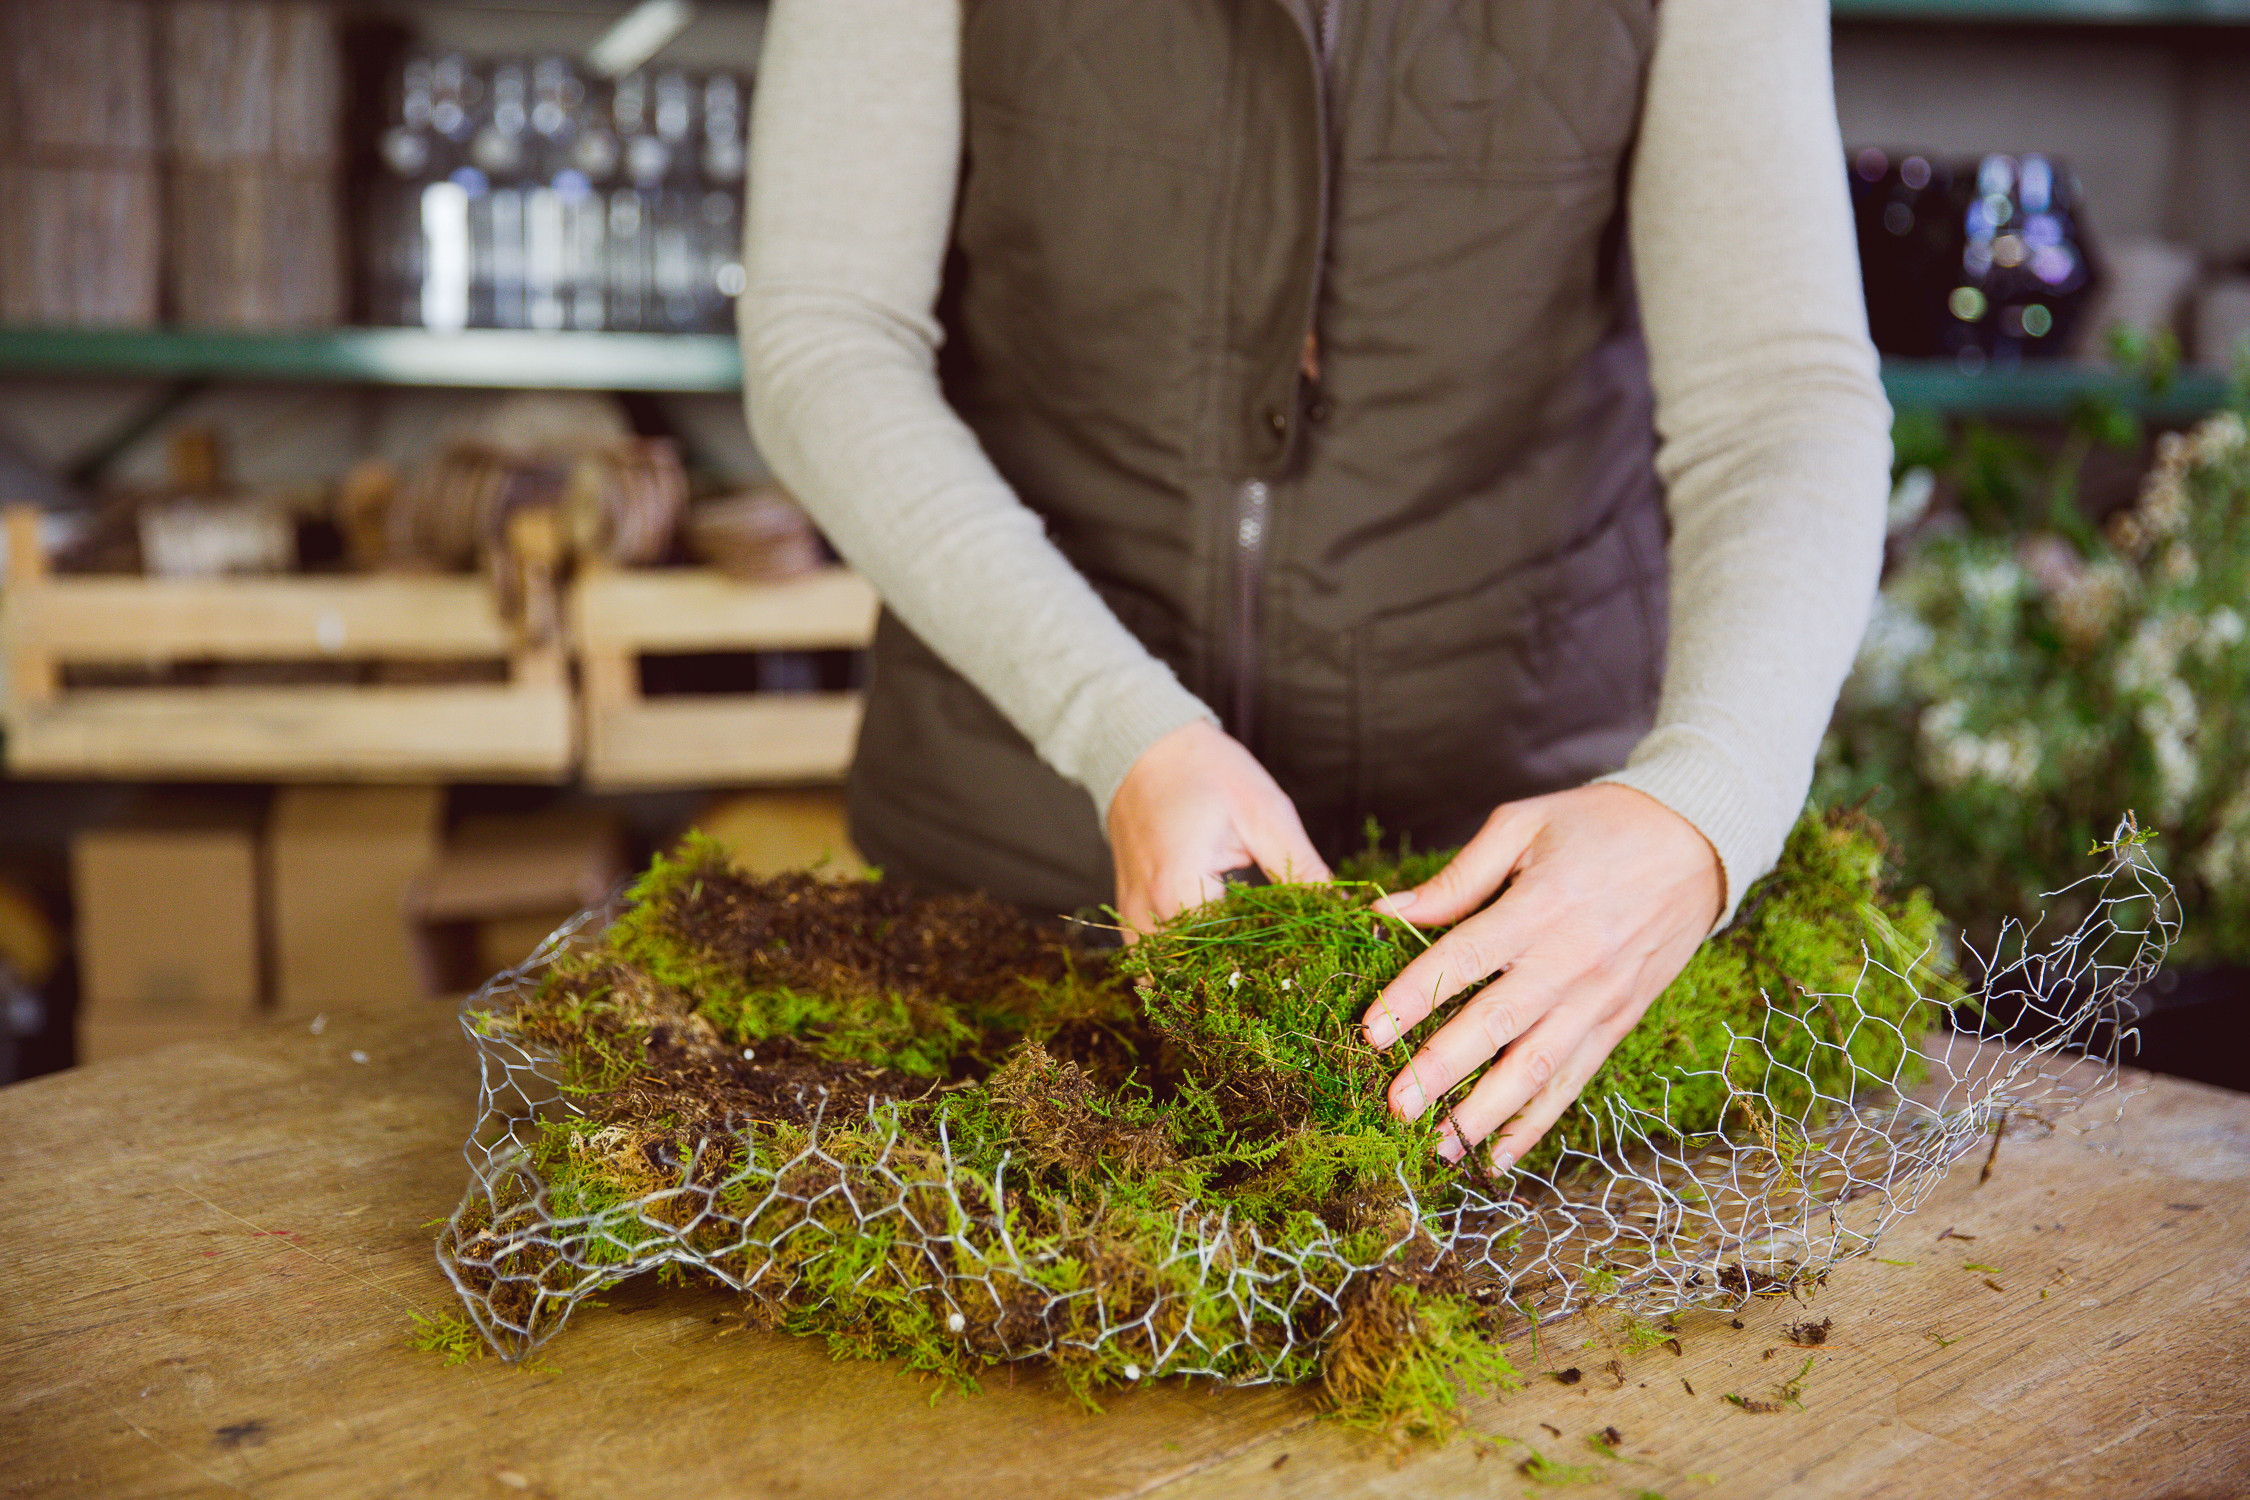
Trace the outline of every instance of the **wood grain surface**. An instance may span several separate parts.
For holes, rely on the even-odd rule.
[[[454,1369],[405,1348],[409,1314],[449,1309],[428,1226],[457,1200],[475,1068],[447,1013],[330,1020],[188,1046],[0,1090],[0,1164],[8,1219],[0,1256],[0,1496],[1162,1496],[1548,1494],[1699,1496],[2218,1496],[2250,1493],[2250,1098],[2141,1077],[2120,1125],[2089,1108],[2040,1139],[2012,1129],[1985,1184],[1968,1161],[1880,1249],[1843,1267],[1807,1303],[1761,1299],[1741,1314],[1683,1316],[1679,1347],[1621,1357],[1596,1326],[1566,1323],[1514,1348],[1527,1388],[1472,1409],[1473,1438],[1400,1452],[1316,1418],[1302,1393],[1165,1384],[1084,1411],[1037,1373],[999,1374],[974,1398],[946,1394],[889,1366],[833,1362],[816,1342],[742,1331],[725,1296],[635,1285],[580,1313],[530,1374],[489,1360]],[[1768,1399],[1809,1360],[1798,1409],[1755,1415],[1723,1398]],[[1798,1350],[1784,1328],[1827,1318],[1827,1342]],[[1532,1451],[1569,1471],[1544,1483],[1524,1472]],[[1580,1369],[1569,1386],[1538,1372]]]

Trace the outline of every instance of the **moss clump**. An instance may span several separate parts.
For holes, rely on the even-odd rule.
[[[1941,919],[1923,892],[1893,893],[1884,880],[1888,851],[1879,826],[1859,812],[1801,817],[1772,873],[1751,889],[1729,928],[1704,944],[1518,1170],[1545,1173],[1570,1149],[1599,1151],[1617,1109],[1629,1111],[1641,1132],[1664,1120],[1674,1135],[1699,1135],[1733,1122],[1724,1119],[1740,1091],[1762,1096],[1767,1118],[1818,1126],[1823,1102],[1909,1079],[1917,1060],[1908,1038],[1930,1001],[1959,997]],[[1365,909],[1380,894],[1426,880],[1446,856],[1405,854],[1389,866],[1372,853],[1350,863],[1351,883],[1243,889],[1182,919],[1127,954],[1124,966],[1146,985],[1149,1017],[1189,1054],[1195,1072],[1240,1094],[1243,1078],[1288,1088],[1298,1116],[1354,1140],[1384,1130],[1388,1078],[1475,992],[1469,990],[1407,1033],[1402,1047],[1379,1055],[1361,1041],[1356,1022],[1429,937]],[[1408,1164],[1418,1184],[1430,1181],[1427,1153],[1415,1151]]]
[[[632,907],[595,945],[557,959],[531,995],[478,1015],[477,1027],[542,1051],[574,1110],[536,1123],[524,1173],[499,1174],[447,1230],[446,1251],[498,1319],[536,1339],[572,1300],[557,1289],[591,1270],[686,1262],[745,1289],[753,1322],[826,1338],[839,1355],[894,1358],[967,1384],[993,1362],[1043,1354],[1080,1396],[1170,1373],[1320,1382],[1333,1407],[1392,1431],[1449,1431],[1463,1388],[1509,1389],[1516,1377],[1492,1336],[1508,1306],[1497,1286],[1477,1283],[1431,1227],[1466,1182],[1437,1158],[1434,1119],[1395,1121],[1382,1092],[1404,1055],[1368,1047],[1358,1017],[1427,939],[1368,903],[1434,869],[1441,856],[1367,857],[1338,885],[1239,887],[1117,956],[1088,950],[1055,928],[978,897],[919,897],[885,882],[735,875],[718,846],[692,839],[635,885]],[[1669,1111],[1660,1127],[1687,1136],[1721,1129],[1735,1086],[1760,1090],[1759,1131],[1815,1115],[1815,1096],[1893,1080],[1904,1069],[1913,986],[1861,972],[1863,941],[1927,991],[1939,982],[1928,902],[1884,894],[1880,834],[1862,818],[1807,816],[1735,926],[1701,952],[1522,1172],[1601,1141],[1606,1100]],[[567,1255],[515,1232],[528,1214]]]

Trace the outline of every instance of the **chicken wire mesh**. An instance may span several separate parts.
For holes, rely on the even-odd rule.
[[[1723,1058],[1678,1080],[1716,1079],[1727,1092],[1722,1129],[1682,1129],[1669,1083],[1652,1109],[1609,1098],[1580,1107],[1582,1128],[1545,1169],[1419,1188],[1403,1170],[1363,1223],[1242,1213],[1222,1200],[1190,1200],[1138,1218],[1142,1254],[1114,1254],[1124,1232],[1102,1202],[1030,1212],[1026,1163],[962,1150],[946,1101],[867,1098],[854,1110],[805,1089],[799,1123],[741,1120],[695,1132],[589,1128],[560,1058],[512,1025],[558,960],[585,947],[628,909],[625,897],[583,914],[469,1000],[463,1022],[482,1064],[479,1122],[465,1149],[471,1183],[438,1240],[438,1258],[476,1328],[503,1357],[521,1358],[553,1336],[580,1303],[620,1281],[670,1267],[742,1293],[757,1321],[850,1342],[869,1318],[888,1331],[859,1352],[902,1354],[925,1369],[1041,1357],[1100,1385],[1193,1374],[1241,1384],[1317,1379],[1355,1303],[1386,1284],[1444,1285],[1499,1318],[1540,1323],[1595,1308],[1646,1319],[1817,1282],[1838,1259],[1868,1251],[1963,1156],[2013,1120],[2045,1121],[2109,1085],[2132,1034],[2130,998],[2155,973],[2178,926],[2172,893],[2126,822],[2100,871],[2052,895],[2049,907],[2080,918],[2054,939],[2013,926],[1971,964],[1982,994],[1964,1005],[1917,993],[1901,1021],[1868,1014],[1855,1002],[1860,985],[1906,976],[1868,956],[1852,990],[1766,1010],[1760,1028],[1727,1028]],[[1850,1047],[1860,1027],[1891,1027],[1898,1066],[1882,1077],[1853,1066],[1848,1090],[1824,1085],[1773,1032],[1827,1016],[1814,1047]],[[615,1177],[646,1189],[597,1203],[558,1184],[538,1148],[558,1126],[574,1126],[574,1153],[614,1157]]]

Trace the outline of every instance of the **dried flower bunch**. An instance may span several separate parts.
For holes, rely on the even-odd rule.
[[[2137,500],[2098,535],[1937,533],[1926,537],[1886,585],[1824,754],[1822,795],[1851,801],[1881,787],[1876,804],[1911,854],[1909,873],[1983,937],[2004,917],[2026,922],[2041,911],[2043,886],[2107,831],[2124,805],[2139,810],[2155,862],[2177,881],[2190,920],[2179,956],[2194,961],[2250,962],[2250,574],[2250,430],[2230,411],[2161,439]]]
[[[1886,886],[1883,836],[1859,814],[1807,815],[1734,927],[1705,946],[1540,1150],[1500,1181],[1441,1163],[1429,1125],[1395,1121],[1381,1094],[1396,1061],[1364,1044],[1357,1017],[1425,939],[1368,905],[1433,863],[1368,856],[1333,886],[1238,887],[1119,956],[1078,947],[1060,929],[975,897],[918,897],[888,882],[743,878],[706,842],[659,861],[616,908],[593,913],[473,1000],[464,1019],[485,1066],[482,1122],[466,1150],[473,1181],[437,1247],[477,1333],[511,1358],[542,1344],[585,1296],[648,1271],[715,1282],[742,1294],[748,1319],[967,1383],[999,1361],[1044,1359],[1082,1396],[1160,1376],[1319,1383],[1336,1411],[1398,1432],[1447,1430],[1464,1386],[1508,1387],[1508,1326],[1602,1308],[1638,1318],[1796,1285],[1873,1240],[2004,1111],[2050,1095],[2057,1075],[2043,1052],[1978,1049],[1942,1032],[1954,991],[1931,905]],[[2152,961],[2151,936],[2106,919],[2045,954],[2025,988],[2057,997],[2055,1042]],[[2101,877],[2103,914],[2151,889],[2138,849],[2124,844]]]

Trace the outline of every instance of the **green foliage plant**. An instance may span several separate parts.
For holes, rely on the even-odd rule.
[[[2250,428],[2231,410],[2161,439],[2137,500],[2098,532],[2088,525],[2038,525],[2027,533],[1962,525],[1928,530],[1888,580],[1823,752],[1819,789],[1823,798],[1869,801],[1910,852],[1907,873],[1964,923],[1972,944],[1984,949],[2006,921],[2074,923],[2084,912],[2044,894],[2051,879],[2105,839],[2125,807],[2139,814],[2155,865],[2177,886],[2187,923],[2173,958],[2190,963],[2250,963],[2250,454]]]

